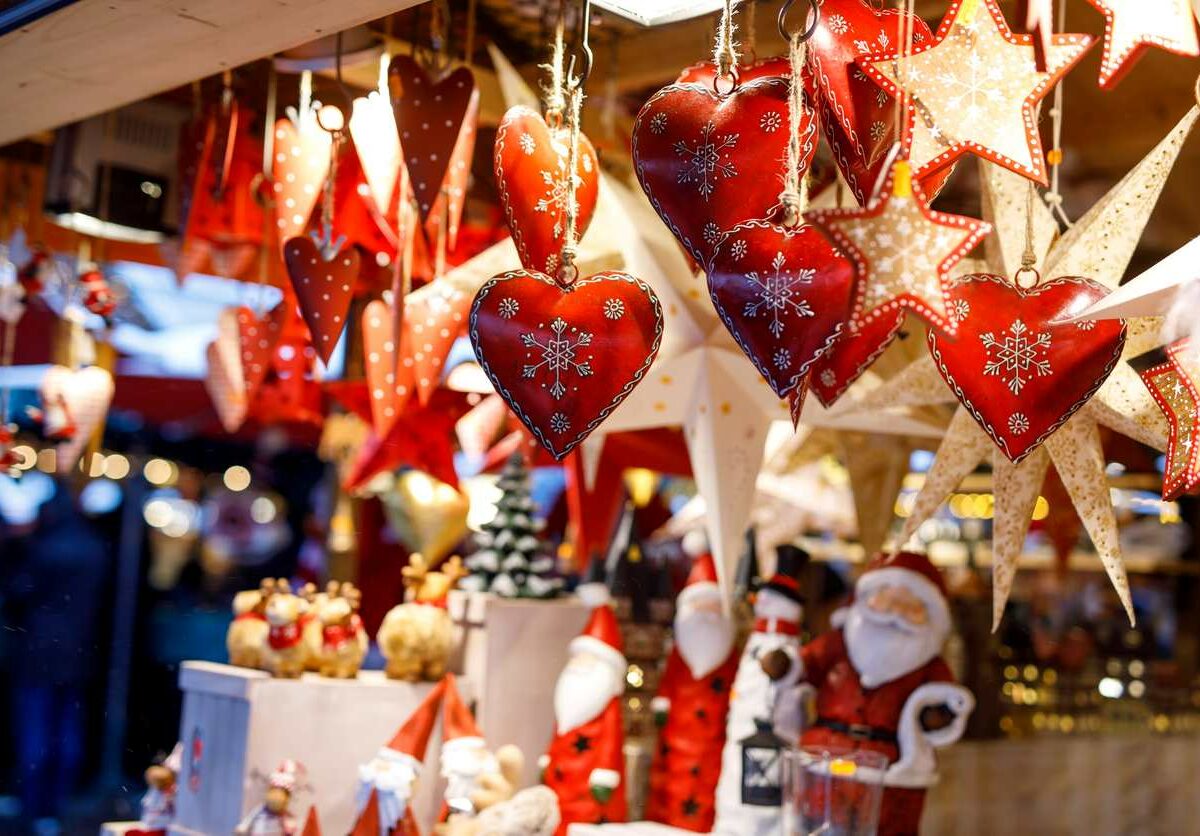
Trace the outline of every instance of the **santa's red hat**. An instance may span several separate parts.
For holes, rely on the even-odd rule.
[[[424,761],[427,746],[437,719],[437,713],[446,689],[446,680],[444,679],[435,685],[380,753],[384,755],[389,754],[399,757],[407,756],[419,763]]]
[[[443,681],[445,685],[443,707],[443,747],[481,745],[484,741],[483,734],[476,723],[474,716],[463,701],[456,685],[454,674],[447,674]]]
[[[933,564],[926,555],[912,552],[900,552],[893,555],[880,554],[873,559],[856,583],[854,591],[855,601],[866,601],[874,591],[886,586],[900,586],[919,598],[928,611],[931,623],[947,631],[951,622],[946,587],[940,571]]]
[[[687,604],[705,600],[720,602],[722,598],[715,565],[712,555],[706,552],[697,556],[691,568],[685,587],[679,594],[677,600],[677,606],[681,608]]]
[[[568,647],[569,654],[588,653],[610,664],[623,679],[626,669],[626,661],[623,650],[623,641],[618,624],[607,594],[601,596],[595,587],[600,585],[588,585],[592,587],[583,598],[586,602],[592,604],[593,608],[587,624],[580,635],[572,639]]]

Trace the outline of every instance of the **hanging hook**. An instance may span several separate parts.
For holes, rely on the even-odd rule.
[[[788,31],[786,18],[795,0],[785,0],[781,7],[777,17],[777,29],[782,39],[790,44],[793,35]],[[800,37],[800,42],[806,42],[814,35],[820,19],[820,0],[810,0],[810,15],[812,19],[807,28]]]
[[[583,57],[583,69],[578,82],[581,86],[589,77],[593,67],[594,57],[590,44],[590,30],[591,0],[582,0],[581,11],[579,47]]]

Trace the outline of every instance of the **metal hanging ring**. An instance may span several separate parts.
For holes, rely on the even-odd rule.
[[[788,30],[786,18],[795,0],[785,0],[777,16],[777,28],[781,38],[787,43],[791,43],[793,35]],[[810,15],[811,19],[806,30],[800,36],[800,42],[806,42],[812,38],[820,22],[820,0],[810,0]]]
[[[739,81],[739,72],[737,66],[731,66],[727,74],[722,74],[719,70],[714,74],[712,87],[718,97],[724,97],[730,94],[737,88]],[[723,91],[720,87],[722,80],[729,81],[729,88]]]
[[[1032,267],[1022,266],[1016,270],[1013,277],[1013,281],[1016,286],[1021,289],[1027,290],[1035,288],[1040,282],[1040,273],[1036,268]],[[1029,280],[1028,286],[1022,283],[1023,277]]]

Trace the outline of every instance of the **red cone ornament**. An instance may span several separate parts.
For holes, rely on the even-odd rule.
[[[539,113],[527,107],[517,105],[507,111],[497,131],[494,150],[494,169],[505,217],[522,263],[526,268],[553,275],[557,273],[566,229],[568,144],[567,127],[550,128]],[[591,142],[580,134],[575,184],[578,237],[582,237],[590,222],[597,201],[599,180],[597,158]]]
[[[732,336],[779,397],[785,397],[797,387],[814,361],[828,350],[836,339],[849,310],[854,274],[851,263],[837,252],[821,232],[809,224],[792,229],[765,221],[751,221],[733,228],[715,252],[708,274],[708,285],[713,304]]]
[[[558,460],[579,444],[619,405],[643,377],[657,354],[664,324],[658,299],[646,283],[624,273],[608,272],[581,278],[565,288],[543,273],[521,270],[501,274],[488,281],[478,292],[471,311],[469,329],[476,356],[498,392],[535,437]]]
[[[943,378],[972,415],[1011,461],[1019,462],[1084,405],[1100,387],[1118,362],[1125,342],[1125,326],[1122,320],[1088,320],[1077,323],[1062,323],[1109,293],[1105,287],[1086,278],[1066,277],[1040,282],[1028,290],[1001,276],[982,274],[960,277],[951,290],[950,311],[957,321],[957,336],[950,338],[931,328],[928,333],[928,346]]]

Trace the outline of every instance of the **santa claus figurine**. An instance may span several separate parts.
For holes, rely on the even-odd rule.
[[[448,674],[445,679],[441,760],[441,775],[447,781],[444,793],[445,809],[441,817],[443,821],[452,813],[473,815],[477,812],[472,796],[481,789],[482,776],[499,773],[499,765],[495,757],[487,748],[483,734],[470,711],[462,700],[452,674]]]
[[[769,799],[745,791],[748,777],[743,775],[743,743],[755,735],[774,734],[782,744],[793,744],[798,740],[803,707],[795,692],[803,670],[800,658],[800,622],[803,610],[796,572],[805,555],[799,548],[782,545],[777,551],[777,569],[761,586],[755,596],[753,629],[741,654],[731,694],[716,800],[715,833],[731,836],[774,836],[781,832],[781,799]]]
[[[419,833],[410,806],[417,781],[421,774],[426,751],[448,681],[444,678],[435,685],[387,745],[379,750],[371,761],[359,767],[359,778],[357,796],[357,810],[360,817],[372,813],[368,803],[373,795],[377,803],[380,834],[392,833],[415,836]]]
[[[684,589],[678,594],[674,622],[674,644],[652,706],[660,729],[657,749],[650,772],[646,819],[705,834],[711,830],[715,813],[714,798],[721,767],[721,759],[730,692],[739,661],[734,647],[735,627],[724,606],[711,553],[703,552],[697,555]],[[695,544],[685,541],[685,548],[696,548]]]
[[[554,698],[556,721],[555,735],[543,760],[543,782],[557,795],[561,819],[555,836],[564,836],[571,823],[624,822],[627,816],[626,794],[624,782],[623,727],[621,704],[627,667],[621,634],[604,584],[584,584],[577,594],[594,609],[582,633],[571,641],[569,647],[570,658],[557,680]]]
[[[885,836],[917,835],[926,788],[937,780],[933,748],[948,745],[960,738],[975,701],[969,691],[953,683],[951,671],[939,655],[952,625],[943,578],[926,556],[909,552],[875,559],[858,581],[842,627],[807,644],[802,651],[806,680],[816,688],[816,722],[803,735],[801,745],[872,751],[884,754],[888,761],[878,834]]]
[[[268,786],[263,802],[251,810],[235,829],[235,836],[294,836],[299,832],[295,818],[288,809],[303,772],[303,766],[294,760],[283,760],[268,778]]]

